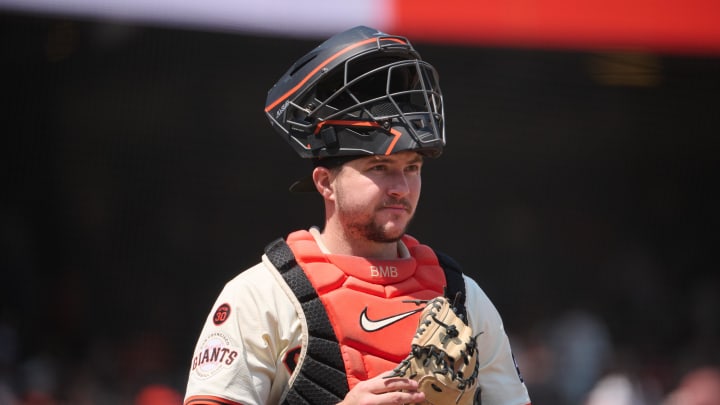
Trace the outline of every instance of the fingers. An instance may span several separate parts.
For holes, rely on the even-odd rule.
[[[347,404],[408,404],[419,403],[425,400],[425,395],[421,392],[417,391],[418,385],[417,381],[402,377],[390,377],[390,372],[359,383],[350,391],[342,403]]]
[[[366,381],[373,386],[372,390],[378,393],[385,392],[397,391],[401,390],[414,391],[418,390],[418,385],[417,381],[403,377],[390,377],[390,374],[384,374]]]
[[[407,404],[422,403],[425,399],[424,393],[420,392],[401,392],[390,392],[378,395],[378,399],[380,399],[380,404]]]

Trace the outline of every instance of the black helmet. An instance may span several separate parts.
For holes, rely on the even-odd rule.
[[[272,125],[302,158],[321,158],[373,155],[385,155],[406,150],[415,150],[429,157],[439,156],[445,143],[443,101],[436,70],[424,61],[406,38],[389,35],[368,27],[360,26],[335,35],[301,58],[287,71],[268,93],[265,111]]]

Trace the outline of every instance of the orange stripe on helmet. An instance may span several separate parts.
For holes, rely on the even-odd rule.
[[[318,124],[314,132],[315,136],[319,133],[322,127],[326,125],[335,125],[351,127],[368,127],[384,129],[379,123],[372,121],[363,121],[341,120],[326,120],[328,121],[323,121]],[[384,155],[390,155],[398,141],[402,135],[402,133],[392,128],[387,129],[394,137],[388,148],[387,148]]]
[[[385,153],[387,155],[391,154],[396,144],[402,135],[402,133],[396,130],[391,128],[389,131],[394,137],[391,143]]]
[[[330,125],[335,125],[353,127],[351,126],[360,127],[370,127],[381,128],[381,125],[376,122],[372,121],[365,121],[343,120],[327,120],[319,123],[315,129],[314,134],[316,135],[319,133],[323,126]]]
[[[408,43],[398,38],[387,37],[389,38],[371,38],[357,42],[346,47],[337,52],[321,63],[295,86],[265,108],[265,113],[271,110],[301,87],[315,74],[329,63],[341,55],[355,48],[374,41],[383,40],[389,40],[404,44]]]

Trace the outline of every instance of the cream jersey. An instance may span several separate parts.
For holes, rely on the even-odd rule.
[[[241,273],[224,286],[203,327],[193,355],[185,399],[185,405],[216,404],[242,405],[280,404],[288,388],[292,373],[292,367],[299,359],[300,348],[307,339],[303,332],[303,314],[292,291],[264,254],[261,262]],[[524,405],[530,403],[528,393],[515,364],[500,315],[490,300],[474,280],[463,275],[466,291],[466,303],[469,325],[476,331],[482,331],[478,338],[478,351],[479,369],[478,382],[483,405]],[[326,251],[314,227],[311,231],[322,250]],[[408,255],[407,249],[400,245],[399,256]]]

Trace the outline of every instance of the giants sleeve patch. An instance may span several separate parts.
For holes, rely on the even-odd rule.
[[[192,361],[191,372],[201,379],[206,379],[216,374],[223,368],[229,368],[236,359],[239,353],[238,348],[231,346],[230,341],[223,333],[213,333],[207,337],[201,345],[198,351],[194,356]]]

